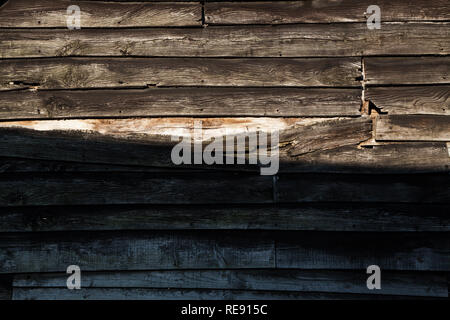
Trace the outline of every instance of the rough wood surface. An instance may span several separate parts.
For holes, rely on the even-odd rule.
[[[390,115],[403,114],[428,114],[445,115],[450,116],[450,86],[416,86],[414,87],[368,87],[365,91],[365,99],[370,101],[375,104],[375,106]]]
[[[450,232],[450,219],[446,205],[372,204],[344,203],[320,204],[266,206],[186,206],[182,207],[174,205],[162,206],[103,206],[87,207],[83,206],[67,207],[59,207],[3,208],[0,217],[0,232],[32,232],[123,230],[166,230],[169,225],[171,230],[231,229],[230,230],[286,230],[392,232],[398,231],[413,232],[437,231]]]
[[[361,89],[335,89],[283,88],[273,89],[251,88],[157,88],[159,89],[135,90],[56,91],[41,91],[33,92],[13,91],[0,93],[0,119],[26,119],[104,117],[157,116],[164,117],[179,116],[211,117],[230,116],[236,117],[245,116],[273,116],[277,117],[308,116],[360,116]]]
[[[380,30],[368,30],[366,23],[335,24],[266,26],[239,26],[196,28],[158,28],[125,30],[117,29],[92,29],[70,30],[50,29],[40,30],[6,29],[0,30],[0,58],[76,56],[114,56],[209,57],[308,57],[379,55],[450,54],[450,22],[435,23],[385,24]]]
[[[393,202],[402,203],[406,202],[423,203],[448,203],[450,200],[450,181],[447,174],[393,175],[367,175],[349,174],[345,175],[331,174],[294,174],[280,174],[277,186],[279,202],[307,202],[352,201],[359,202],[363,201],[372,202]]]
[[[275,86],[279,87],[290,86],[314,86],[359,87],[361,60],[356,58],[348,58],[286,59],[201,59],[143,58],[137,59],[118,58],[114,59],[98,58],[56,58],[54,59],[24,60],[0,60],[0,68],[2,72],[0,76],[0,90],[33,87],[40,89],[65,88],[124,87],[136,86],[140,87],[155,86]]]
[[[447,279],[445,275],[428,273],[395,272],[389,271],[383,272],[381,290],[372,291],[366,287],[367,274],[363,271],[293,270],[263,270],[210,270],[188,271],[145,271],[137,272],[83,273],[81,287],[86,288],[140,288],[183,289],[215,289],[238,290],[280,291],[373,294],[416,296],[448,297]],[[50,273],[51,274],[26,274],[14,276],[13,287],[42,288],[66,288],[67,275]]]
[[[56,176],[22,174],[6,175],[0,176],[0,206],[49,205],[128,204],[152,204],[227,203],[271,203],[273,198],[272,177],[255,175],[249,176],[242,173],[183,174],[133,173],[116,173],[112,175],[108,173],[76,173],[61,173]]]
[[[414,141],[450,141],[450,116],[434,115],[401,115],[383,116],[383,115],[377,118],[376,127],[376,139],[379,140]]]
[[[351,146],[343,147],[330,150],[312,152],[308,154],[304,154],[293,158],[282,149],[280,153],[280,172],[320,172],[353,173],[371,173],[375,174],[386,173],[405,173],[438,172],[450,172],[450,161],[449,150],[445,143],[412,142],[396,143],[384,143],[378,142],[378,145],[365,147]]]
[[[0,28],[9,27],[18,28],[16,27],[27,28],[56,27],[67,28],[67,8],[71,5],[78,5],[80,8],[80,25],[81,29],[95,27],[111,27],[115,28],[128,27],[173,26],[200,26],[202,17],[201,6],[199,3],[185,3],[181,2],[163,3],[139,2],[131,3],[88,1],[48,0],[13,0],[8,2],[0,8]],[[78,32],[75,29],[72,33]]]
[[[450,271],[450,243],[446,233],[387,233],[382,236],[378,233],[295,232],[291,231],[276,232],[260,231],[182,231],[82,232],[47,233],[44,237],[41,233],[15,234],[0,234],[0,273],[61,272],[65,272],[68,265],[76,264],[85,271],[131,270],[218,269],[289,268],[312,269],[355,269],[365,271],[368,265],[377,264],[383,270]]]
[[[300,127],[294,127],[286,130],[280,133],[280,142],[289,144],[286,151],[290,156],[296,156],[320,150],[327,150],[350,145],[355,145],[372,137],[372,120],[366,116],[354,119],[343,119],[324,121],[310,126]]]
[[[58,288],[15,288],[13,294],[13,300],[51,300],[55,299],[62,300],[222,300],[324,300],[374,300],[411,299],[411,297],[403,296],[347,294],[319,293],[262,291],[222,290],[213,289],[205,290],[160,289],[110,288],[96,288],[76,290],[70,290]],[[438,299],[433,296],[433,300]]]
[[[334,269],[346,269],[351,266],[365,270],[369,265],[376,264],[383,270],[393,269],[416,270],[446,270],[450,268],[450,259],[447,252],[450,248],[450,241],[447,234],[427,233],[420,234],[408,233],[400,235],[396,234],[373,235],[369,233],[353,234],[353,237],[340,233],[332,237],[304,233],[302,234],[291,232],[283,232],[284,239],[277,240],[277,268],[316,268],[323,267],[327,264],[332,264]],[[321,259],[327,259],[327,263],[323,264]]]
[[[291,1],[225,2],[205,2],[205,19],[207,24],[273,24],[296,23],[361,22],[365,22],[369,16],[366,12],[368,7],[373,3],[369,1],[353,0],[346,0],[342,1]],[[413,6],[409,0],[392,1],[388,0],[378,0],[377,5],[381,7],[384,22],[391,21],[450,20],[450,6],[447,0],[423,0],[415,1]]]
[[[369,57],[364,59],[365,79],[367,85],[414,84],[449,84],[450,80],[449,76],[450,72],[450,55],[443,57]]]
[[[5,174],[0,177],[0,206],[63,205],[137,204],[183,204],[240,203],[255,204],[279,202],[365,202],[434,203],[450,203],[450,182],[446,174],[423,174],[419,177],[407,175],[392,175],[294,174],[281,175],[273,191],[273,176],[250,175],[241,173],[210,173],[192,174],[142,173],[130,172],[112,174],[106,173],[66,173],[52,174]]]

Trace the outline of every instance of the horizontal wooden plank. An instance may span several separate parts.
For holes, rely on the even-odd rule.
[[[306,57],[390,55],[435,54],[450,54],[450,22],[432,23],[384,24],[382,29],[368,30],[366,23],[264,26],[236,26],[197,28],[159,28],[123,30],[119,29],[90,29],[72,30],[50,29],[40,30],[6,29],[0,30],[0,37],[4,40],[0,44],[0,58],[78,56],[126,56],[191,57]]]
[[[417,86],[413,87],[368,87],[365,91],[365,99],[370,101],[375,104],[375,106],[390,115],[403,114],[425,114],[450,115],[450,86]]]
[[[369,1],[346,0],[342,1],[323,1],[319,2],[309,1],[286,1],[280,2],[276,1],[252,2],[205,2],[205,19],[207,24],[272,24],[295,23],[318,23],[341,22],[365,22],[370,15],[366,12],[368,7],[373,3]],[[381,9],[383,17],[382,22],[393,21],[450,20],[450,4],[444,0],[430,1],[424,0],[414,1],[414,6],[407,0],[394,1],[382,0],[376,3]]]
[[[14,176],[4,175],[0,177],[0,206],[50,205],[127,204],[156,204],[221,203],[268,203],[273,202],[272,177],[255,175],[251,176],[243,175],[243,173],[225,174],[216,173],[210,174],[160,174],[129,172],[131,173],[116,173],[112,175],[108,173],[79,173],[75,174],[67,173],[61,173],[56,176],[20,174],[14,174]]]
[[[237,117],[250,116],[290,117],[311,116],[360,116],[361,89],[295,88],[281,88],[275,89],[247,88],[159,88],[158,89],[136,90],[45,91],[29,92],[18,91],[0,92],[0,119],[28,119],[102,117],[159,116],[161,117],[176,116],[214,117],[229,116]]]
[[[287,129],[280,133],[280,142],[289,144],[286,151],[290,156],[296,156],[320,150],[327,150],[350,145],[356,145],[363,141],[370,139],[372,136],[372,120],[368,117],[362,117],[353,119],[332,119],[328,121],[323,121],[309,126],[295,127]]]
[[[331,86],[344,87],[349,86],[358,87],[361,83],[356,79],[361,76],[360,70],[361,64],[360,59],[353,58],[284,59],[199,59],[145,58],[135,59],[119,58],[115,59],[97,58],[56,58],[54,59],[24,60],[0,60],[0,67],[3,71],[0,77],[0,90],[34,87],[40,89],[61,88],[78,88],[148,86],[275,86],[279,87],[288,86]]]
[[[382,140],[413,141],[450,141],[450,116],[436,115],[393,115],[387,116],[381,115],[376,122],[376,140]]]
[[[197,231],[185,231],[85,232],[10,234],[0,234],[0,273],[60,272],[64,272],[69,265],[76,264],[84,271],[138,270],[211,269],[297,268],[302,269],[355,269],[365,271],[368,265],[377,264],[383,270],[445,271],[450,269],[449,253],[450,245],[447,233],[385,233],[381,237],[379,233],[303,232],[285,231],[281,232],[255,231]]]
[[[395,296],[373,295],[321,293],[289,292],[276,292],[254,291],[230,290],[201,290],[193,289],[189,290],[171,289],[102,288],[97,288],[74,290],[67,290],[67,288],[15,288],[13,294],[12,300],[101,300],[223,300],[328,300],[370,300],[377,299],[383,300],[402,299],[412,299],[405,296]],[[433,300],[438,298],[433,297]]]
[[[277,268],[319,268],[331,264],[336,269],[346,269],[351,266],[365,270],[368,266],[373,264],[377,265],[383,270],[393,269],[416,270],[445,270],[450,268],[450,260],[447,252],[450,248],[450,242],[447,234],[425,233],[420,234],[410,233],[400,235],[396,234],[375,235],[368,233],[359,233],[353,237],[339,233],[334,236],[323,235],[307,233],[300,234],[290,231],[283,234],[285,238],[277,241]],[[327,259],[327,263],[322,262]]]
[[[278,202],[323,202],[334,201],[338,202],[345,201],[389,202],[408,203],[408,202],[423,203],[448,203],[450,200],[450,181],[447,174],[395,175],[367,175],[349,174],[345,175],[333,174],[294,174],[280,174],[278,182],[276,186],[278,193]]]
[[[368,289],[366,284],[367,275],[363,270],[359,271],[298,270],[263,270],[214,270],[182,271],[147,271],[135,272],[83,273],[81,285],[82,288],[150,288],[173,289],[215,289],[238,290],[312,292],[371,294],[448,297],[447,279],[445,275],[429,273],[395,272],[389,271],[383,272],[381,289],[374,291]],[[22,274],[14,277],[13,287],[66,288],[67,274]]]
[[[365,80],[367,85],[384,85],[415,84],[450,84],[449,76],[450,70],[450,56],[444,57],[369,57],[364,59],[365,73]]]
[[[450,162],[449,149],[445,143],[433,142],[428,142],[380,143],[367,147],[351,146],[343,147],[330,150],[318,151],[293,157],[281,149],[280,158],[280,172],[319,172],[352,173],[371,173],[375,174],[386,173],[409,173],[442,172],[449,172]]]
[[[416,173],[449,172],[450,162],[448,149],[445,143],[414,143],[405,142],[362,148],[354,146],[339,148],[327,151],[320,151],[296,157],[280,154],[280,172],[305,172],[356,173]],[[213,170],[242,171],[259,171],[259,167],[247,165],[217,165],[212,168],[205,166],[187,166],[174,167],[169,164],[159,167],[136,165],[105,164],[67,161],[29,159],[6,157],[0,157],[0,173],[27,172],[138,172],[164,172],[168,173],[176,171],[191,172],[207,172]]]
[[[169,167],[160,167],[125,165],[104,164],[94,163],[86,163],[63,161],[45,160],[29,159],[9,157],[0,157],[0,173],[26,172],[30,173],[45,172],[123,172],[164,172],[168,173],[180,171],[187,172],[205,172],[205,169],[182,167],[184,168]]]
[[[31,207],[3,208],[0,217],[0,232],[32,232],[119,230],[164,230],[169,228],[173,230],[229,229],[244,230],[274,230],[337,231],[392,232],[396,231],[411,232],[439,231],[446,232],[450,231],[450,219],[446,205],[368,204],[348,203],[344,204],[334,203],[330,204],[314,204],[266,206],[186,206],[182,207],[174,205],[160,206],[115,206]]]
[[[116,28],[129,27],[172,26],[201,26],[202,10],[200,3],[184,3],[180,2],[164,3],[153,3],[149,2],[137,3],[104,2],[96,1],[80,1],[56,0],[33,1],[25,0],[8,1],[0,10],[0,28],[11,27],[31,28],[52,27],[56,27],[67,28],[67,10],[70,5],[76,5],[80,7],[80,25],[81,29],[95,27],[112,27]]]

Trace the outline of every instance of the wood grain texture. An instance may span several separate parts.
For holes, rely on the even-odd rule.
[[[280,143],[290,143],[286,151],[290,156],[296,156],[320,150],[327,150],[350,145],[355,145],[372,137],[372,120],[367,117],[362,117],[353,119],[343,119],[324,121],[310,126],[300,127],[294,127],[280,132]]]
[[[96,288],[76,290],[70,290],[58,288],[15,288],[13,294],[13,300],[87,300],[221,300],[219,301],[228,300],[371,300],[416,299],[418,297],[374,295],[348,294],[318,293],[292,292],[260,291],[224,290],[208,289],[210,290],[202,290],[162,289],[108,288]],[[439,299],[433,296],[432,300]]]
[[[295,23],[318,23],[341,22],[365,22],[370,15],[366,13],[368,7],[373,3],[369,1],[348,0],[340,1],[292,1],[224,2],[205,2],[205,19],[207,24],[272,24]],[[376,3],[381,8],[384,22],[393,21],[450,20],[450,4],[444,0],[430,1],[424,0],[414,1],[414,6],[407,0],[396,1],[382,0]]]
[[[108,2],[92,1],[81,1],[53,0],[36,1],[24,0],[13,0],[6,3],[0,10],[0,28],[11,27],[31,28],[54,27],[67,28],[67,8],[71,5],[78,5],[80,8],[80,25],[81,29],[85,28],[100,27],[111,27],[115,28],[130,27],[169,26],[201,26],[202,9],[200,3],[184,3],[180,2],[164,3],[153,3],[149,2],[133,3]]]
[[[383,285],[381,290],[371,291],[366,287],[367,274],[360,271],[284,270],[210,270],[188,271],[144,271],[136,272],[82,273],[82,288],[146,288],[177,289],[213,289],[236,290],[279,291],[302,292],[352,293],[363,294],[448,297],[447,279],[445,275],[429,273],[396,272],[388,271],[383,274]],[[67,275],[49,273],[51,274],[27,274],[14,276],[14,288],[66,288]]]
[[[423,114],[450,115],[450,86],[416,86],[414,87],[368,87],[365,91],[365,99],[370,101],[375,104],[377,108],[381,109],[381,112],[385,112],[390,115],[405,114]]]
[[[410,202],[419,203],[448,203],[450,200],[450,181],[447,174],[395,175],[367,175],[349,174],[345,175],[331,174],[294,174],[280,174],[277,186],[279,202],[327,202],[331,201],[338,202],[346,201],[353,202],[387,202],[406,203]]]
[[[385,140],[408,141],[450,141],[450,117],[441,115],[399,115],[385,116],[381,115],[376,122],[376,139],[381,141]]]
[[[139,204],[176,204],[245,203],[250,204],[273,203],[274,192],[277,201],[281,203],[310,202],[379,202],[420,203],[450,203],[450,183],[446,174],[431,174],[418,176],[404,175],[386,175],[295,174],[281,175],[274,191],[271,176],[245,175],[241,173],[228,174],[212,173],[191,174],[139,173],[131,172],[111,174],[105,173],[63,173],[57,175],[41,174],[25,174],[3,175],[0,179],[0,206],[59,205]]]
[[[151,173],[117,173],[113,175],[106,173],[79,173],[75,174],[61,173],[56,176],[17,174],[13,177],[7,176],[0,177],[0,206],[49,205],[128,204],[143,204],[148,203],[155,204],[224,203],[271,203],[273,195],[271,176],[248,176],[241,174],[202,174],[192,175],[180,173],[176,175]]]
[[[310,59],[175,59],[167,58],[135,59],[119,58],[115,59],[95,58],[61,58],[59,59],[20,60],[0,60],[0,67],[3,71],[0,77],[0,90],[34,87],[39,89],[64,88],[126,87],[135,86],[143,87],[152,86],[274,86],[278,87],[291,86],[316,86],[359,87],[360,83],[357,79],[361,74],[359,70],[361,66],[360,58],[342,58],[328,59],[324,58]]]
[[[370,173],[374,174],[387,173],[409,173],[442,172],[449,172],[450,164],[449,150],[445,143],[412,142],[396,143],[384,143],[378,142],[379,145],[367,147],[350,146],[304,154],[296,157],[292,157],[283,150],[280,153],[280,172],[313,172],[358,173]]]
[[[143,90],[106,90],[84,91],[41,91],[33,92],[13,91],[0,93],[0,119],[45,119],[97,117],[108,117],[155,116],[165,117],[180,116],[211,117],[230,116],[236,117],[249,116],[293,117],[306,116],[360,116],[361,89],[303,89],[287,88],[271,89],[249,88],[159,88]]]
[[[450,22],[434,23],[385,24],[380,30],[368,30],[366,23],[301,25],[261,26],[231,26],[223,27],[189,28],[109,29],[91,29],[71,30],[50,29],[40,30],[6,29],[0,30],[0,58],[78,56],[116,56],[205,57],[310,57],[378,55],[450,54]]]
[[[61,234],[53,233],[44,238],[35,234],[27,236],[9,236],[3,237],[0,245],[0,273],[15,273],[28,271],[37,272],[65,271],[68,265],[77,264],[83,271],[108,270],[177,269],[191,269],[256,268],[266,268],[274,266],[274,245],[272,239],[257,239],[255,234],[230,232],[201,232],[190,233],[181,231],[177,232],[149,231],[150,232],[112,233],[75,233],[68,237],[67,233]]]
[[[448,271],[450,267],[449,253],[450,243],[446,233],[387,233],[381,237],[378,233],[299,232],[287,231],[279,232],[257,231],[197,231],[104,232],[80,233],[72,232],[40,234],[1,234],[0,239],[0,273],[61,272],[65,272],[68,265],[77,264],[83,271],[204,269],[245,269],[264,268],[337,269],[360,270],[364,272],[369,265],[376,264],[383,270]]]
[[[252,206],[203,206],[191,205],[182,207],[177,205],[151,206],[136,205],[132,206],[97,206],[31,207],[3,208],[0,217],[0,232],[35,232],[125,230],[164,230],[170,227],[171,230],[200,230],[204,229],[221,230],[288,230],[321,231],[408,232],[450,232],[450,219],[446,205],[403,204],[315,203],[313,204],[281,205],[273,206],[262,205]]]
[[[443,57],[369,57],[364,59],[365,71],[365,80],[367,85],[372,85],[425,84],[449,84],[450,64],[450,56]]]
[[[351,266],[364,270],[370,265],[374,264],[379,266],[382,270],[394,269],[411,270],[445,270],[450,268],[450,260],[446,251],[450,249],[450,242],[447,234],[426,233],[420,234],[386,234],[382,236],[365,233],[353,234],[354,237],[339,233],[332,237],[318,234],[316,235],[304,233],[284,232],[284,238],[277,241],[277,268],[319,268],[331,263],[334,269],[346,269]],[[327,259],[328,263],[323,263],[323,259]]]
[[[84,132],[69,130],[70,124],[63,124],[67,130],[44,131],[24,129],[12,128],[1,128],[0,156],[25,158],[37,160],[0,158],[0,172],[135,172],[151,172],[173,170],[195,170],[214,169],[204,165],[186,165],[174,166],[170,157],[174,142],[169,141],[166,136],[158,136],[147,131],[146,126],[129,124],[128,128],[141,128],[141,134],[132,130],[119,130],[127,127],[127,121],[122,125],[118,126],[100,121],[100,131],[95,133],[95,127],[84,127],[91,131]],[[450,164],[448,149],[445,143],[413,143],[409,142],[389,144],[378,142],[379,145],[361,148],[356,145],[312,152],[293,157],[288,152],[290,146],[282,146],[280,150],[280,172],[320,172],[353,173],[409,173],[432,172],[448,172]],[[248,170],[259,171],[258,167],[222,165],[213,167],[215,169],[238,170],[243,171]],[[209,135],[207,131],[219,132],[221,129],[219,120],[216,124],[212,123],[210,128],[205,124],[205,135]],[[175,124],[164,126],[163,121],[161,126],[155,126],[152,130],[158,130],[163,134],[165,129],[175,131]],[[306,124],[297,131],[308,131],[310,125]],[[244,123],[236,122],[238,126],[250,126],[251,122]],[[327,148],[326,144],[318,143],[314,147]],[[189,124],[185,123],[186,132],[189,132]],[[221,123],[226,126],[231,125],[226,122]]]

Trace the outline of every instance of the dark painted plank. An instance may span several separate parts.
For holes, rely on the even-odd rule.
[[[330,234],[296,233],[291,231],[282,233],[284,238],[277,241],[277,258],[276,262],[278,268],[298,268],[319,269],[331,266],[335,269],[359,268],[364,270],[371,265],[377,265],[383,270],[394,269],[432,271],[444,271],[450,268],[450,257],[448,253],[450,249],[450,240],[447,233],[412,233],[396,234],[390,233],[382,234],[358,233],[353,235],[341,233]]]
[[[303,270],[214,270],[182,271],[146,271],[136,272],[82,273],[81,288],[140,288],[183,289],[214,289],[239,290],[315,292],[394,295],[448,297],[447,277],[441,274],[410,272],[397,272],[387,271],[382,273],[382,286],[380,290],[368,290],[366,282],[368,276],[365,270],[353,271]],[[22,274],[14,277],[14,287],[53,288],[66,288],[67,274],[51,274]]]
[[[145,173],[130,172],[113,174],[107,173],[60,173],[56,175],[40,174],[16,174],[0,176],[0,206],[55,205],[85,205],[108,204],[154,204],[225,203],[271,203],[273,198],[272,177],[255,175],[251,176],[240,173],[210,173],[189,174]]]
[[[294,174],[280,174],[277,186],[279,202],[328,202],[332,201],[339,202],[393,202],[406,203],[410,202],[421,203],[446,203],[450,202],[450,180],[447,174],[387,175],[329,174]]]
[[[80,8],[80,28],[103,27],[112,27],[116,28],[127,27],[172,26],[201,26],[202,9],[200,3],[176,3],[178,2],[160,4],[156,3],[121,3],[93,1],[44,0],[39,1],[33,0],[13,0],[6,3],[0,10],[0,28],[8,27],[23,28],[59,27],[63,28],[67,28],[67,8],[71,5],[78,5]]]
[[[0,92],[0,119],[28,119],[102,117],[152,116],[194,116],[198,117],[219,116],[273,116],[277,117],[308,116],[360,116],[361,89],[304,89],[286,88],[272,89],[250,88],[160,88],[143,90],[106,90],[84,91],[48,91],[26,92],[20,91]]]
[[[294,23],[318,23],[341,22],[365,22],[370,15],[366,13],[368,7],[374,3],[370,1],[352,0],[342,1],[290,1],[280,2],[276,1],[240,2],[213,2],[207,1],[205,5],[205,18],[207,24],[271,24]],[[376,4],[381,8],[382,22],[393,21],[450,20],[450,4],[445,0],[415,0],[413,6],[409,0],[379,0]]]
[[[98,288],[75,290],[70,290],[58,288],[15,288],[13,294],[13,300],[86,300],[371,300],[375,299],[386,300],[399,299],[403,300],[409,298],[404,296],[388,296],[349,294],[317,293],[277,292],[230,290],[190,290],[168,289],[145,289],[123,288]]]
[[[3,208],[0,217],[0,232],[28,232],[116,230],[164,230],[169,228],[173,230],[229,229],[244,230],[299,230],[389,232],[398,231],[413,232],[436,231],[450,232],[450,221],[447,205],[363,204],[333,204],[313,204],[289,206],[217,206],[130,206],[86,206]]]
[[[119,29],[83,29],[79,30],[57,29],[34,30],[10,29],[0,30],[0,37],[4,40],[0,45],[0,58],[75,56],[127,56],[192,57],[307,57],[389,55],[450,54],[449,30],[450,22],[432,23],[384,24],[380,30],[368,30],[366,23],[327,24],[267,26],[237,26],[194,28],[158,28],[123,30]]]
[[[83,88],[106,87],[147,86],[299,86],[339,86],[351,86],[358,87],[361,83],[356,79],[362,75],[359,70],[361,66],[360,59],[355,58],[279,59],[197,59],[145,58],[135,59],[119,58],[115,59],[97,58],[61,58],[59,59],[20,60],[0,60],[0,67],[3,71],[0,77],[0,89],[14,89],[26,87],[35,87],[40,89],[51,88]]]
[[[369,57],[364,59],[365,73],[366,85],[413,84],[449,84],[450,80],[449,76],[450,72],[450,56],[443,57]]]
[[[375,104],[375,106],[390,115],[401,114],[425,114],[450,115],[450,86],[418,86],[414,87],[368,87],[365,91],[365,99],[370,101]]]
[[[382,115],[377,118],[376,125],[376,140],[416,141],[450,141],[450,116],[438,115],[394,115],[386,116]]]
[[[100,232],[84,233],[50,233],[45,236],[41,234],[17,235],[1,235],[0,250],[0,273],[47,272],[65,271],[68,266],[74,264],[79,265],[81,270],[88,271],[104,270],[191,269],[254,268],[274,268],[275,251],[273,239],[267,238],[259,238],[260,234],[247,232],[243,233],[231,232],[172,232],[156,231],[140,232],[136,231],[125,233],[104,233]]]
[[[0,239],[0,273],[60,272],[64,272],[69,265],[75,264],[85,271],[133,270],[214,269],[292,268],[309,269],[353,269],[364,270],[370,265],[375,264],[386,270],[450,271],[450,244],[447,233],[380,233],[304,232],[285,231],[281,232],[255,231],[197,231],[186,231],[82,232],[11,234],[1,234]]]

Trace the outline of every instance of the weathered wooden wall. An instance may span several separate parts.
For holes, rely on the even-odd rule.
[[[248,1],[129,1],[8,0],[0,8],[0,299],[342,299],[447,298],[450,267],[450,1],[438,0],[377,0],[382,16],[381,30],[368,30],[366,8],[375,1],[358,0]],[[280,172],[274,176],[261,176],[257,165],[174,166],[170,158],[174,135],[192,137],[195,121],[202,121],[204,138],[280,129]],[[73,263],[82,269],[82,290],[67,290],[65,268]],[[382,290],[368,290],[366,268],[374,263],[382,268]],[[66,29],[66,8],[73,3],[81,8],[81,30]]]

